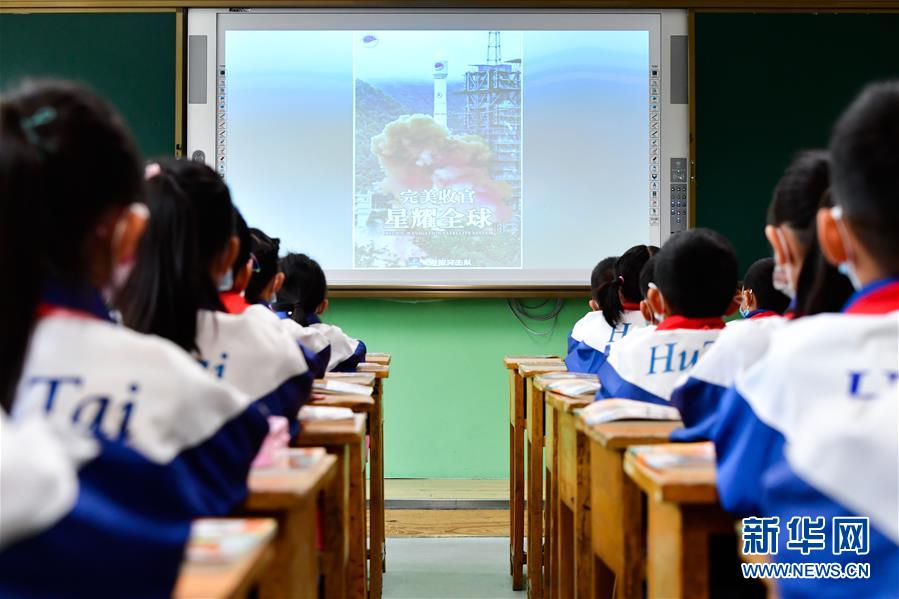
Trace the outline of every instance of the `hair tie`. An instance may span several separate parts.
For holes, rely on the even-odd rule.
[[[47,106],[38,109],[29,117],[21,118],[20,125],[27,141],[42,152],[46,152],[51,149],[44,141],[36,130],[36,128],[54,121],[58,114],[55,108]]]
[[[146,165],[144,174],[145,180],[149,180],[161,174],[162,170],[159,163],[151,163]]]
[[[622,284],[625,282],[623,276],[619,275],[618,277],[618,281]]]

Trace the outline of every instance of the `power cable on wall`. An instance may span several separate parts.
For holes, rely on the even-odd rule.
[[[531,334],[542,337],[548,337],[552,335],[558,323],[558,317],[564,305],[564,301],[558,298],[554,300],[554,304],[548,311],[541,313],[539,311],[547,306],[552,300],[546,299],[535,305],[527,305],[522,300],[516,299],[508,299],[507,301],[509,308],[525,329]],[[543,322],[552,321],[550,328],[546,331],[539,331],[531,328],[526,321]]]

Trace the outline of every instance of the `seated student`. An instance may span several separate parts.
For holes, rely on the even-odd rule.
[[[735,252],[726,238],[709,229],[696,229],[673,235],[654,258],[653,281],[649,286],[648,301],[659,323],[656,327],[640,329],[614,344],[607,359],[599,368],[600,387],[596,399],[617,398],[637,400],[666,405],[676,382],[694,366],[700,357],[715,340],[724,327],[723,316],[733,297],[737,268]]]
[[[160,574],[151,554],[153,528],[132,527],[127,519],[158,518],[175,523],[199,516],[222,516],[246,496],[246,475],[266,431],[266,418],[239,393],[211,378],[189,356],[168,341],[128,331],[112,322],[102,295],[112,296],[134,256],[134,247],[144,225],[146,209],[134,203],[142,196],[143,168],[135,144],[116,112],[98,96],[76,85],[57,81],[30,82],[0,99],[0,270],[16,282],[16,293],[8,294],[0,319],[0,398],[17,426],[32,418],[45,419],[60,439],[76,435],[99,440],[99,451],[77,477],[90,483],[78,497],[90,511],[77,523],[77,541],[29,526],[18,542],[0,555],[0,596],[58,595],[73,579],[60,573],[78,562],[80,581],[131,576],[149,590],[173,581],[174,571],[148,582],[143,572]],[[105,559],[89,540],[113,539],[117,533],[129,536],[130,550]],[[23,498],[43,510],[48,525],[53,507],[49,495]],[[186,527],[171,532],[179,559],[186,538]],[[9,458],[5,444],[17,434],[3,432],[3,459]],[[41,243],[33,243],[34,230],[42,233]]]
[[[590,288],[591,294],[591,298],[588,303],[591,311],[589,312],[576,323],[568,337],[567,344],[567,353],[569,354],[581,343],[582,338],[578,333],[578,329],[591,317],[601,310],[599,298],[601,289],[608,290],[607,283],[611,281],[614,276],[614,266],[617,256],[611,256],[601,260],[594,268],[591,274]]]
[[[331,355],[327,371],[352,372],[365,359],[366,347],[362,341],[347,336],[339,327],[322,323],[319,317],[328,308],[327,289],[327,282],[323,271],[318,263],[304,254],[288,254],[281,262],[281,269],[285,275],[284,284],[278,294],[276,308],[282,318],[289,318],[303,326],[312,328],[326,336],[331,345]]]
[[[820,205],[828,203],[829,173],[829,156],[825,151],[804,151],[795,157],[776,186],[768,213],[767,237],[776,253],[780,253],[781,267],[774,263],[771,274],[771,287],[778,286],[793,294],[793,308],[788,318],[817,313],[835,301],[845,302],[851,293],[851,285],[830,266],[822,267],[815,231],[815,216]],[[671,438],[676,441],[696,441],[709,439],[720,415],[717,411],[723,395],[733,384],[738,374],[756,362],[767,351],[772,333],[786,323],[784,318],[756,318],[743,321],[727,329],[691,372],[689,378],[672,393],[672,403],[681,413],[685,427],[673,432]],[[743,465],[742,472],[749,478],[750,467]],[[822,294],[828,297],[824,302],[816,298]],[[755,278],[751,268],[746,279]],[[750,284],[756,289],[766,282]],[[764,455],[760,450],[755,457]]]
[[[240,242],[235,233],[235,212],[228,188],[222,179],[208,166],[189,160],[167,160],[151,166],[147,183],[147,201],[151,216],[147,230],[138,248],[138,265],[122,293],[119,301],[124,323],[137,331],[166,337],[192,354],[208,370],[263,405],[270,415],[286,417],[296,429],[296,414],[309,395],[312,377],[300,347],[286,332],[275,315],[263,305],[250,306],[238,314],[225,313],[217,288],[233,291],[232,268],[238,263],[246,264],[249,251],[239,258]]]
[[[257,265],[244,293],[244,297],[248,304],[258,304],[270,307],[282,285],[284,280],[284,274],[279,271],[279,240],[270,238],[259,229],[251,228],[249,231],[252,243],[252,255]],[[290,319],[278,320],[293,338],[309,351],[305,355],[310,369],[316,378],[323,378],[329,363],[331,351],[328,339],[315,329],[302,326]]]
[[[236,257],[230,275],[230,279],[226,277],[221,283],[219,296],[223,307],[228,314],[240,314],[254,302],[249,302],[244,295],[252,276],[259,268],[258,261],[252,253],[252,240],[247,223],[238,210],[234,208],[234,234],[238,241]]]
[[[598,264],[591,279],[591,291],[593,298],[590,305],[594,310],[576,323],[570,335],[569,352],[565,359],[569,371],[595,373],[606,358],[613,343],[623,338],[631,331],[646,325],[639,308],[640,297],[639,274],[644,264],[659,250],[653,246],[639,245],[631,248],[620,257],[615,260],[611,272],[607,275],[601,269],[604,261]],[[597,279],[601,281],[593,291]],[[577,342],[572,349],[571,341]]]
[[[745,274],[741,292],[741,298],[740,313],[743,319],[750,320],[783,315],[789,305],[791,299],[773,287],[773,275],[775,263],[772,258],[762,258],[751,265]]]
[[[753,515],[780,517],[782,545],[793,517],[813,516],[803,535],[826,543],[804,556],[799,550],[776,552],[774,561],[812,561],[840,565],[861,562],[870,564],[870,578],[779,579],[779,592],[783,598],[824,596],[894,597],[899,586],[899,535],[896,528],[896,453],[897,425],[895,407],[899,374],[899,204],[896,200],[895,175],[899,162],[899,82],[872,84],[856,99],[838,121],[831,138],[833,208],[822,208],[817,215],[818,240],[826,260],[842,269],[857,291],[840,314],[822,314],[797,320],[774,333],[767,353],[736,380],[735,386],[722,398],[722,408],[730,407],[729,418],[720,420],[714,436],[719,463],[719,492],[724,508]],[[836,517],[871,518],[853,533],[841,535]],[[748,465],[750,478],[743,478],[743,464]]]

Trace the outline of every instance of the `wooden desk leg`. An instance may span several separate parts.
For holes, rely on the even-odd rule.
[[[348,520],[350,536],[347,583],[347,597],[363,598],[367,596],[366,523],[364,449],[364,440],[358,444],[352,445],[349,449],[349,516]]]
[[[323,517],[323,533],[325,549],[322,558],[322,571],[324,575],[324,596],[329,599],[343,599],[347,596],[346,583],[348,576],[349,545],[348,540],[349,525],[349,482],[350,468],[349,449],[345,446],[330,447],[328,452],[337,456],[336,473],[333,480],[323,491],[320,506]]]
[[[241,514],[250,517],[276,518],[278,527],[273,546],[273,557],[265,575],[259,583],[258,591],[260,599],[279,599],[283,597],[295,597],[299,599],[316,599],[318,595],[318,577],[319,569],[316,545],[316,528],[317,498],[311,497],[293,510],[261,511],[253,511]]]
[[[527,562],[524,550],[524,500],[525,494],[524,457],[526,429],[524,388],[523,379],[514,371],[510,371],[510,397],[511,419],[510,438],[511,442],[510,456],[510,553],[512,584],[513,590],[522,590],[524,586],[523,566]]]
[[[578,598],[589,599],[594,596],[592,587],[593,577],[593,555],[591,537],[590,465],[589,442],[585,434],[580,431],[576,431],[576,477],[577,481],[575,507],[575,582],[576,594]],[[569,425],[574,428],[573,420]]]
[[[543,595],[543,487],[543,393],[533,387],[533,379],[528,379],[526,392],[528,411],[528,450],[527,463],[528,475],[527,486],[528,490],[527,501],[528,520],[527,525],[528,567],[528,598],[533,599],[542,599]]]
[[[383,407],[380,380],[377,380],[374,393],[375,406],[371,413],[370,432],[371,445],[370,460],[371,467],[370,476],[370,546],[369,550],[370,570],[370,598],[379,599],[382,593],[382,577],[385,566],[384,559],[385,549],[384,470],[383,419]]]
[[[557,555],[557,541],[556,504],[558,500],[558,472],[556,419],[555,412],[552,408],[546,407],[546,436],[544,440],[546,452],[546,496],[544,513],[546,520],[546,526],[544,560],[544,595],[551,599],[560,599],[556,588],[558,563]]]
[[[613,591],[618,599],[643,599],[642,584],[644,576],[645,550],[645,525],[643,515],[644,498],[641,491],[623,471],[623,455],[621,451],[603,447],[597,443],[590,442],[590,463],[591,541],[595,558],[593,564],[593,576],[594,592],[597,597],[612,597]]]
[[[719,506],[699,505],[683,505],[666,502],[648,501],[648,512],[648,598],[705,599],[709,597],[709,543],[711,534],[732,532],[734,528],[733,518],[722,511]]]

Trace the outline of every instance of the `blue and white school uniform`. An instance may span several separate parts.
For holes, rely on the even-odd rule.
[[[594,311],[587,314],[578,321],[573,328],[568,338],[568,352],[565,361],[569,371],[573,372],[594,373],[598,372],[600,366],[608,356],[612,344],[623,338],[631,332],[641,328],[645,328],[647,324],[639,308],[629,304],[622,313],[621,319],[617,326],[613,327],[605,320],[601,311]]]
[[[29,346],[13,406],[14,420],[41,415],[60,431],[70,429],[131,448],[145,463],[127,470],[115,484],[145,491],[136,497],[153,503],[158,511],[203,516],[225,515],[245,497],[247,472],[268,429],[266,417],[246,394],[209,376],[192,357],[170,341],[155,336],[140,334],[113,323],[97,290],[88,289],[77,290],[54,287],[46,293]],[[174,474],[177,483],[164,490],[143,487],[144,471],[152,472],[156,466]]]
[[[291,337],[311,354],[306,356],[308,366],[316,378],[322,378],[328,370],[331,360],[331,344],[328,338],[322,333],[315,329],[303,326],[289,318],[278,320]]]
[[[671,393],[681,379],[696,365],[700,358],[715,341],[725,326],[720,318],[695,319],[678,316],[670,316],[657,326],[639,329],[613,345],[608,357],[600,367],[598,373],[600,387],[596,395],[597,400],[612,398],[630,399],[669,406]]]
[[[238,315],[219,311],[200,310],[198,314],[196,342],[198,361],[216,377],[228,383],[268,410],[268,415],[286,417],[292,424],[293,433],[297,431],[296,415],[309,397],[313,376],[307,365],[302,349],[288,333],[276,315],[262,305],[252,305]]]
[[[710,439],[716,419],[716,411],[723,396],[734,383],[737,375],[759,360],[767,351],[772,334],[788,322],[785,318],[762,317],[735,321],[724,329],[713,344],[690,372],[688,378],[677,386],[671,394],[671,404],[680,411],[685,427],[672,431],[671,441],[693,442]]]
[[[853,296],[842,314],[824,314],[803,318],[782,327],[772,335],[768,352],[751,367],[737,376],[735,384],[721,399],[712,436],[716,446],[718,492],[723,508],[744,515],[758,515],[761,509],[759,492],[768,468],[783,459],[784,447],[790,436],[789,424],[818,412],[826,413],[832,398],[858,402],[895,390],[899,367],[899,281],[886,281],[869,286]]]
[[[178,480],[166,466],[149,464],[143,457],[121,444],[84,437],[71,429],[53,430],[42,416],[11,422],[6,420],[0,412],[0,531],[0,596],[26,598],[52,596],[129,597],[169,597],[178,576],[192,516],[180,509],[169,509],[178,494]]]
[[[330,342],[331,352],[330,359],[327,370],[337,372],[355,372],[359,363],[364,362],[367,350],[365,344],[360,340],[352,338],[344,333],[340,327],[323,323],[317,315],[313,314],[306,317],[305,322],[301,324],[323,335]],[[286,319],[290,317],[287,312],[278,312],[279,316]]]

